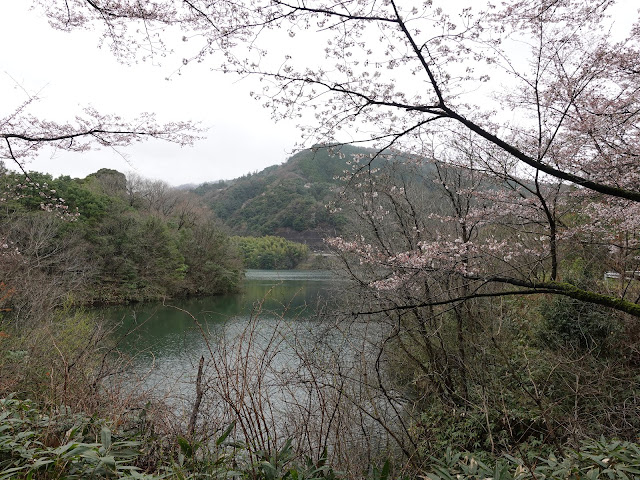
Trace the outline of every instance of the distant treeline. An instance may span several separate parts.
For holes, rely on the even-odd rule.
[[[307,246],[299,243],[289,241],[281,237],[270,236],[260,237],[237,237],[232,237],[232,241],[237,247],[242,257],[247,268],[258,269],[290,269],[294,268],[301,262],[307,259],[309,254],[309,250]]]

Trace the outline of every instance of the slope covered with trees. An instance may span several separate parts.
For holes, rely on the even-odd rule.
[[[244,261],[245,267],[253,269],[293,269],[308,257],[310,251],[306,245],[289,241],[281,237],[266,236],[264,237],[232,237],[232,241],[237,248]]]
[[[322,238],[340,232],[345,223],[341,215],[331,215],[327,206],[333,201],[338,190],[345,187],[339,179],[344,173],[353,155],[369,153],[367,149],[348,146],[333,148],[317,146],[297,153],[282,164],[226,182],[206,183],[196,188],[194,192],[202,196],[224,223],[237,234],[254,236],[275,235],[305,242],[317,247],[322,246]]]
[[[48,175],[31,173],[27,179],[21,174],[3,174],[2,181],[4,190],[0,226],[0,236],[3,240],[1,269],[3,282],[14,292],[5,302],[4,308],[10,308],[15,316],[28,312],[46,315],[52,306],[59,305],[72,296],[75,303],[116,303],[188,295],[218,294],[237,290],[242,274],[242,264],[227,236],[207,207],[201,204],[195,195],[172,189],[162,182],[152,182],[132,176],[128,179],[117,171],[104,169],[83,179],[66,177],[52,178]]]

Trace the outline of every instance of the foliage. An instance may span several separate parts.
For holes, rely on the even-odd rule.
[[[9,397],[0,399],[0,479],[94,479],[105,478],[150,480],[169,479],[179,480],[213,478],[253,478],[257,480],[275,480],[288,478],[302,480],[338,478],[335,473],[322,459],[316,464],[309,460],[297,463],[290,440],[273,456],[261,456],[253,463],[249,461],[242,442],[233,442],[228,439],[234,428],[234,423],[220,433],[210,447],[178,435],[175,448],[156,453],[156,458],[150,459],[153,443],[171,440],[149,435],[140,418],[131,418],[123,428],[98,417],[88,417],[80,413],[73,413],[67,406],[46,414],[32,402]]]
[[[234,244],[233,239],[227,235],[213,222],[208,222],[182,231],[179,240],[179,247],[184,256],[187,267],[187,274],[185,278],[185,289],[189,294],[208,295],[223,293],[229,293],[237,290],[239,285],[239,279],[242,269],[240,252],[236,253],[237,248]]]
[[[50,415],[45,414],[30,402],[9,397],[0,399],[0,479],[52,479],[129,478],[133,479],[158,478],[167,478],[163,476],[148,476],[142,473],[140,468],[134,465],[134,460],[142,455],[140,442],[135,439],[136,433],[116,432],[103,421],[69,412],[63,407],[61,412],[54,412]]]
[[[614,345],[615,336],[621,332],[621,324],[619,319],[604,307],[596,306],[575,299],[564,297],[554,297],[541,305],[541,314],[544,320],[541,326],[540,335],[541,341],[550,346],[555,347],[575,348],[579,351],[590,350],[603,351]]]
[[[344,477],[326,464],[326,456],[315,463],[309,460],[297,462],[290,439],[273,456],[259,455],[254,463],[248,462],[243,443],[229,440],[234,424],[219,433],[210,447],[180,436],[175,439],[177,449],[165,451],[149,464],[150,443],[159,440],[145,434],[143,425],[133,421],[126,430],[97,417],[88,417],[65,408],[45,413],[31,402],[9,397],[0,399],[0,479],[114,478],[150,479],[250,478],[263,480],[294,479],[336,479]],[[564,448],[561,454],[536,455],[535,450],[523,452],[524,456],[478,457],[471,453],[448,450],[440,457],[431,457],[420,478],[433,480],[489,478],[511,480],[550,478],[563,479],[631,479],[640,475],[640,447],[637,443],[601,439],[582,443],[578,449]],[[386,461],[381,469],[373,467],[366,478],[377,480],[397,478],[391,474],[390,462]]]
[[[246,235],[281,235],[287,232],[320,231],[339,231],[345,220],[338,215],[330,215],[327,206],[333,199],[336,189],[340,188],[339,176],[342,175],[350,154],[369,150],[347,146],[335,149],[327,147],[317,146],[302,151],[294,155],[281,165],[267,168],[261,172],[247,175],[223,184],[205,184],[194,190],[203,196],[223,222],[237,234]]]
[[[196,197],[155,182],[140,182],[133,188],[122,173],[103,169],[82,180],[31,173],[27,183],[19,173],[4,175],[5,194],[0,235],[14,249],[2,266],[5,283],[14,289],[11,307],[14,315],[40,311],[42,315],[50,308],[61,305],[72,288],[78,303],[135,301],[181,295],[225,293],[237,289],[241,274],[241,266],[227,236],[206,207],[197,201]],[[42,198],[54,205],[51,195],[66,208],[48,212]],[[43,291],[35,293],[35,284],[47,285],[50,292],[45,305]],[[31,264],[26,277],[21,264]]]
[[[510,454],[535,449],[539,451],[607,434],[628,441],[635,441],[639,423],[632,406],[640,398],[637,386],[638,333],[634,322],[627,323],[610,315],[602,318],[619,330],[620,334],[608,336],[606,348],[578,348],[579,338],[572,338],[568,343],[540,342],[541,331],[553,336],[540,312],[550,300],[546,294],[518,299],[477,299],[454,309],[436,309],[428,306],[397,311],[393,308],[372,317],[387,329],[378,349],[379,381],[383,392],[394,392],[389,401],[399,397],[403,409],[400,420],[375,412],[380,423],[395,430],[410,462],[418,465],[428,455],[442,456],[447,449]],[[365,301],[366,289],[358,290]]]
[[[289,241],[281,237],[266,236],[264,237],[232,237],[232,240],[243,257],[244,263],[247,268],[258,269],[292,269],[308,257],[308,247],[305,245]]]
[[[560,455],[551,454],[545,457],[535,457],[531,459],[508,456],[487,461],[481,461],[469,453],[461,452],[455,453],[450,449],[443,458],[434,458],[427,474],[421,478],[432,480],[471,480],[489,478],[496,480],[552,479],[631,479],[640,477],[640,446],[635,443],[601,439],[597,441],[584,442],[577,450],[567,449]]]
[[[101,404],[104,400],[101,396],[105,391],[98,387],[103,379],[111,375],[113,369],[121,368],[117,356],[113,351],[114,341],[109,331],[98,318],[74,306],[70,298],[65,305],[37,323],[33,322],[26,329],[24,325],[9,323],[0,342],[0,367],[3,372],[3,382],[0,382],[0,395],[16,390],[44,405],[55,405],[61,403],[91,411],[102,408]]]

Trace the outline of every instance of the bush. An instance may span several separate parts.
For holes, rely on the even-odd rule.
[[[552,348],[562,348],[567,347],[581,351],[590,350],[597,352],[602,352],[608,349],[621,331],[622,327],[617,317],[609,310],[603,307],[566,297],[556,296],[549,302],[542,305],[540,310],[543,318],[539,335],[541,341]]]
[[[274,480],[289,478],[296,479],[336,479],[336,474],[326,463],[326,454],[316,462],[309,460],[298,462],[290,440],[274,453],[255,452],[250,456],[242,443],[228,440],[236,425],[232,424],[207,443],[167,435],[161,438],[153,434],[145,420],[146,409],[127,423],[126,428],[118,427],[104,419],[71,412],[70,408],[62,407],[47,415],[32,402],[9,398],[0,398],[0,480],[35,479],[125,479],[152,480],[162,479],[247,478]]]
[[[26,478],[50,479],[135,478],[139,479],[163,477],[151,477],[140,473],[140,468],[131,463],[141,455],[141,443],[130,434],[116,433],[102,420],[71,413],[63,407],[52,416],[45,414],[28,401],[22,401],[9,397],[0,400],[0,480]]]
[[[468,452],[454,453],[449,450],[443,459],[434,459],[428,473],[421,478],[432,480],[472,480],[492,478],[494,480],[562,479],[626,479],[640,478],[640,447],[637,443],[614,441],[607,441],[603,438],[598,441],[591,441],[584,443],[579,450],[568,450],[558,456],[551,454],[543,458],[537,457],[531,461],[506,455],[488,462],[482,462]]]

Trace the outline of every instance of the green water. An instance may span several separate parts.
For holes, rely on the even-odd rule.
[[[325,271],[273,271],[251,270],[247,272],[242,294],[175,300],[159,303],[138,304],[104,310],[105,317],[120,324],[115,333],[119,350],[124,355],[129,357],[129,371],[138,377],[144,377],[144,387],[161,394],[165,391],[174,393],[182,391],[193,382],[199,357],[211,358],[210,348],[215,351],[217,342],[222,338],[233,341],[245,334],[248,325],[258,325],[259,333],[255,338],[270,339],[275,331],[280,338],[284,338],[281,349],[286,351],[286,338],[293,337],[298,344],[305,337],[304,332],[316,331],[322,322],[318,318],[319,309],[334,297],[335,287],[340,285],[330,273]]]
[[[286,271],[248,270],[242,293],[230,295],[173,300],[162,303],[146,303],[106,309],[104,314],[110,319],[123,322],[118,331],[119,336],[130,332],[121,343],[121,349],[129,353],[137,353],[148,350],[158,357],[174,354],[186,350],[197,350],[205,345],[202,338],[203,331],[213,336],[230,322],[241,322],[253,316],[258,316],[266,321],[276,318],[284,318],[294,320],[307,320],[315,317],[320,304],[324,304],[331,296],[331,288],[336,281],[327,271]]]

